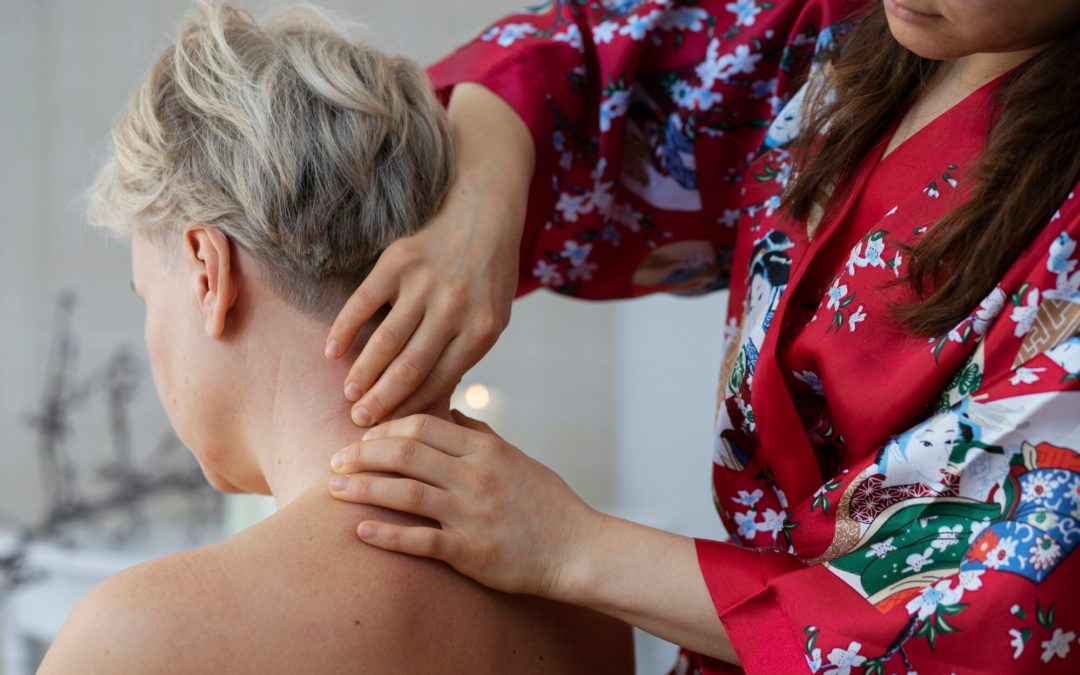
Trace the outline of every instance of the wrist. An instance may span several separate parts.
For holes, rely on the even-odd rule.
[[[604,560],[606,552],[614,546],[618,538],[618,532],[627,522],[586,507],[586,512],[567,539],[546,596],[554,600],[580,606],[591,606],[595,600],[594,596],[606,572],[610,572]]]

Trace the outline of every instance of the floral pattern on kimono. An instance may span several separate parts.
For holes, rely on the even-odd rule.
[[[891,318],[890,305],[905,301],[906,249],[971,192],[966,170],[978,156],[990,124],[995,82],[982,88],[883,158],[884,141],[856,173],[850,191],[811,228],[784,218],[779,199],[794,170],[787,145],[798,133],[804,80],[821,76],[826,66],[815,58],[843,39],[849,15],[867,0],[567,1],[503,19],[428,71],[443,100],[457,81],[478,81],[508,101],[529,127],[538,154],[521,254],[520,294],[542,287],[588,299],[622,298],[660,291],[694,293],[730,288],[725,334],[715,337],[722,360],[712,467],[714,501],[733,542],[697,541],[700,567],[716,609],[745,669],[752,672],[956,672],[1076,670],[1080,627],[1080,555],[1070,555],[1080,537],[1080,278],[1076,241],[1080,236],[1080,201],[1071,195],[977,309],[946,334],[929,338],[913,335]],[[674,672],[715,674],[739,669],[684,650]]]

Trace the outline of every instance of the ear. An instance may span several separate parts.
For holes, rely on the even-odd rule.
[[[224,334],[227,316],[237,299],[237,280],[229,238],[216,229],[200,225],[186,229],[183,235],[183,248],[186,265],[190,271],[192,287],[195,293],[197,303],[203,315],[205,332],[212,338],[219,338]]]

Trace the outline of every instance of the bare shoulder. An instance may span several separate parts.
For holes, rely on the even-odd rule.
[[[228,595],[223,592],[220,555],[211,547],[162,558],[139,565],[112,577],[93,589],[79,604],[69,617],[45,658],[39,673],[110,672],[171,673],[204,671],[213,650],[206,647],[215,641],[206,639],[227,616]]]
[[[322,495],[289,507],[223,543],[143,564],[111,579],[90,593],[69,619],[43,665],[41,673],[98,672],[181,673],[354,672],[360,662],[367,673],[429,672],[456,673],[495,672],[509,668],[518,673],[565,673],[626,672],[633,666],[612,668],[614,654],[630,655],[629,633],[624,626],[575,609],[535,599],[504,595],[482,588],[441,563],[388,553],[362,544],[354,535],[355,528],[372,507],[348,506]]]

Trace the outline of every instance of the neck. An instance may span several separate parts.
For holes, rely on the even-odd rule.
[[[316,489],[324,490],[331,475],[329,460],[333,454],[351,442],[358,441],[366,429],[354,425],[350,418],[351,402],[344,397],[342,390],[347,374],[370,330],[366,328],[354,349],[334,362],[326,360],[321,350],[328,327],[323,323],[289,307],[279,307],[272,317],[261,317],[268,329],[251,331],[247,368],[254,384],[244,406],[247,413],[239,441],[244,456],[254,460],[279,508]],[[447,416],[448,400],[444,399],[426,412]]]
[[[948,87],[955,87],[963,91],[971,92],[1026,61],[1043,49],[1045,45],[1041,45],[1018,51],[998,53],[977,53],[943,62],[938,74],[939,82]]]

